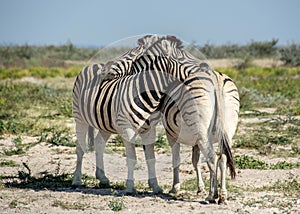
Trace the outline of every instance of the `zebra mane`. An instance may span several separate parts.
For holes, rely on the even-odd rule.
[[[137,40],[139,41],[137,42],[139,46],[144,46],[144,48],[148,48],[149,47],[153,44],[157,42],[160,38],[156,35],[147,35],[143,37]]]
[[[169,35],[164,38],[165,39],[169,41],[174,44],[176,48],[181,49],[185,48],[184,47],[182,41],[174,36],[171,36]]]
[[[181,41],[174,36],[162,36],[160,37],[155,34],[151,35],[147,35],[139,39],[138,39],[137,43],[138,47],[132,49],[128,52],[134,53],[134,49],[142,48],[144,54],[147,54],[148,50],[149,50],[156,47],[161,47],[155,50],[158,50],[158,54],[162,54],[165,58],[165,56],[169,56],[172,52],[174,48],[183,49],[182,41]],[[121,56],[109,61],[103,66],[101,75],[102,81],[107,80],[109,80],[123,76],[130,75],[131,75],[130,69],[126,71],[121,71],[123,72],[119,73],[111,69],[114,64],[122,61],[127,60],[125,56],[129,53],[126,53],[122,55]],[[136,58],[132,58],[132,64],[136,60],[138,59]]]
[[[165,40],[169,41],[172,44],[174,44],[174,47],[179,49],[183,49],[184,46],[183,45],[182,41],[174,36],[169,35],[160,37],[154,34],[155,35],[147,35],[139,39],[137,43],[139,44],[137,45],[143,45],[146,49],[153,45],[162,41]]]

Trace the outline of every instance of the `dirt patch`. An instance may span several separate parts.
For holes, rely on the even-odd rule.
[[[72,174],[75,167],[76,156],[74,147],[55,146],[44,143],[40,143],[31,147],[23,155],[1,156],[1,161],[13,161],[16,166],[4,166],[0,168],[1,182],[0,213],[60,213],[65,212],[88,213],[114,213],[116,209],[120,208],[122,213],[298,213],[300,209],[299,191],[290,193],[280,189],[280,184],[294,184],[289,182],[294,181],[299,183],[300,169],[280,170],[263,170],[239,169],[236,180],[228,180],[229,198],[228,205],[202,204],[206,195],[197,195],[196,190],[183,190],[177,195],[168,194],[172,180],[171,153],[157,153],[157,171],[159,183],[164,189],[164,193],[159,195],[153,195],[147,186],[147,171],[142,148],[137,148],[138,161],[135,173],[136,184],[139,192],[138,196],[125,196],[122,188],[101,189],[95,188],[92,184],[80,189],[71,189],[71,187],[65,186],[54,189],[10,186],[8,184],[17,178],[6,178],[10,177],[17,177],[19,172],[27,172],[23,162],[31,169],[31,176],[37,178],[48,174],[53,175]],[[109,151],[105,155],[105,167],[112,184],[123,183],[127,172],[125,158],[122,153]],[[184,146],[182,150],[182,164],[180,173],[181,183],[196,177],[191,164],[191,148]],[[83,172],[93,178],[94,172],[94,152],[84,156]],[[0,142],[2,150],[12,149],[14,136],[5,136]],[[37,138],[23,137],[23,144],[33,143]],[[203,178],[207,181],[209,177],[207,170],[203,170]],[[206,165],[202,162],[202,168],[206,169]],[[278,158],[274,161],[286,160]]]

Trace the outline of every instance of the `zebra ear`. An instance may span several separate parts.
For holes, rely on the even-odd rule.
[[[173,52],[172,47],[170,41],[166,40],[162,40],[161,45],[162,45],[162,49],[164,53],[168,57],[172,55],[172,50]]]

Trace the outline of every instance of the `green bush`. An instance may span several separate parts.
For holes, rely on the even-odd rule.
[[[294,43],[288,46],[281,47],[279,50],[281,55],[280,58],[286,65],[295,66],[299,66],[300,64],[300,45]]]
[[[278,41],[278,39],[273,39],[270,41],[260,41],[262,42],[253,41],[245,47],[250,56],[257,58],[273,57],[276,55],[277,51],[276,45]]]
[[[270,41],[260,41],[262,42],[255,41],[251,41],[249,44],[245,45],[230,44],[224,45],[218,45],[220,46],[210,44],[206,44],[203,46],[199,46],[198,48],[201,53],[209,59],[213,59],[236,58],[247,59],[256,58],[254,59],[261,58],[276,58],[278,54],[278,47],[276,46],[278,41],[277,39],[273,39]]]
[[[65,129],[59,129],[55,127],[53,127],[46,129],[42,130],[40,138],[38,141],[38,143],[42,142],[46,142],[53,145],[58,146],[76,147],[76,144],[69,132],[69,130]]]
[[[287,169],[300,168],[300,162],[293,163],[291,162],[281,161],[274,164],[267,164],[267,163],[263,161],[250,156],[244,155],[238,155],[234,157],[235,161],[235,164],[237,168],[242,169],[265,169],[263,170],[270,169],[274,169],[272,170],[281,169]]]
[[[64,76],[68,78],[71,77],[75,77],[81,72],[82,68],[82,66],[74,66],[67,68],[64,72]]]
[[[235,156],[235,165],[240,169],[267,169],[268,167],[268,166],[265,162],[254,158],[246,155],[239,155]]]

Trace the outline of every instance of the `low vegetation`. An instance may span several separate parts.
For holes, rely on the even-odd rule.
[[[42,190],[46,189],[55,191],[70,188],[73,175],[61,171],[59,164],[53,173],[46,172],[39,175],[32,175],[30,167],[25,163],[21,164],[13,158],[26,154],[34,145],[45,143],[58,149],[53,151],[57,153],[62,146],[75,147],[74,124],[72,118],[72,90],[74,79],[82,68],[83,64],[77,60],[86,60],[96,55],[96,50],[80,49],[69,43],[61,47],[54,47],[50,46],[42,47],[18,46],[0,47],[0,139],[11,138],[9,145],[1,145],[0,158],[0,170],[11,166],[15,170],[19,168],[18,174],[14,175],[0,174],[0,188],[12,188]],[[277,157],[289,157],[294,160],[300,155],[300,99],[299,95],[300,87],[300,68],[291,66],[299,66],[299,45],[294,44],[283,47],[277,47],[277,39],[269,42],[252,42],[245,46],[227,45],[221,48],[208,44],[203,47],[195,46],[197,52],[201,51],[211,58],[243,58],[242,64],[234,68],[218,68],[217,70],[227,74],[234,79],[239,89],[241,102],[240,121],[233,147],[241,155],[235,155],[235,164],[238,169],[275,170],[288,170],[300,168],[300,162],[294,161],[280,161],[271,164],[265,159]],[[228,181],[228,191],[233,194],[242,195],[244,191],[262,192],[269,191],[274,191],[288,197],[299,197],[299,178],[294,176],[286,180],[279,180],[272,184],[258,188],[246,189],[232,185]],[[106,206],[113,211],[119,211],[125,209],[125,197],[121,194],[125,189],[125,182],[111,182],[111,188],[114,192],[107,202]],[[269,68],[251,66],[251,60],[255,57],[271,57],[282,60],[288,66]],[[66,201],[55,199],[51,206],[69,210],[83,210],[90,208],[88,204]],[[113,137],[107,145],[106,152],[117,152],[125,156],[124,141],[118,135]],[[170,148],[164,132],[158,132],[155,149],[160,152],[170,152]],[[99,184],[94,176],[83,174],[83,187],[91,189]],[[191,179],[182,179],[182,191],[196,191],[196,178]],[[136,188],[143,193],[151,191],[146,183],[136,183]],[[109,53],[103,55],[108,59],[112,53],[117,55],[125,51],[111,48]],[[12,209],[17,208],[21,202],[14,199],[7,205]],[[25,142],[26,136],[33,137],[31,142]],[[171,189],[170,185],[165,183],[164,189]],[[256,204],[257,199],[246,203]],[[267,108],[274,109],[270,112],[263,110]],[[174,197],[175,201],[182,196],[178,195]],[[250,150],[252,155],[243,154]],[[140,146],[139,138],[136,146]],[[205,180],[206,188],[209,181]],[[190,197],[188,192],[185,198]],[[173,196],[165,196],[171,199]],[[67,62],[69,60],[78,62]]]
[[[112,210],[118,212],[116,211],[120,211],[125,208],[124,196],[118,197],[119,196],[114,196],[108,203],[108,207]]]
[[[280,116],[265,115],[261,116],[258,116],[262,122],[248,123],[244,124],[247,134],[238,132],[234,137],[235,142],[234,147],[236,148],[251,149],[255,149],[262,155],[274,155],[280,157],[284,157],[288,156],[293,157],[299,156],[299,148],[300,120],[292,116]]]
[[[257,159],[251,156],[245,155],[237,155],[233,158],[235,158],[235,164],[237,168],[242,169],[258,169],[262,170],[271,169],[275,170],[278,169],[287,169],[300,168],[300,162],[291,163],[291,162],[282,161],[278,162],[275,164],[269,164],[264,161]]]
[[[71,41],[67,41],[65,44],[58,46],[48,45],[50,46],[31,46],[27,44],[21,45],[4,45],[0,46],[0,67],[17,67],[26,68],[34,66],[51,67],[67,67],[76,62],[85,62],[91,59],[96,55],[100,56],[97,60],[102,63],[123,53],[130,48],[122,47],[123,48],[112,47],[90,47],[92,48],[76,47]],[[245,63],[243,64],[250,64],[248,61],[252,59],[268,58],[279,59],[283,61],[286,65],[293,66],[300,66],[300,45],[295,43],[280,46],[277,39],[273,39],[269,41],[251,41],[245,45],[232,44],[220,45],[215,45],[207,43],[203,45],[190,44],[187,48],[191,53],[200,58],[216,59],[233,58],[243,59]]]

